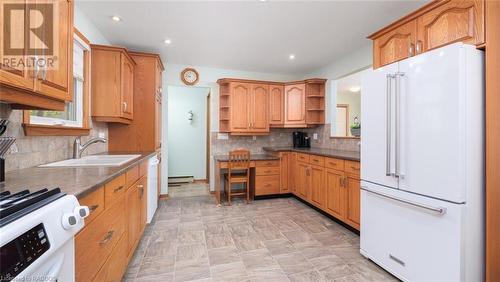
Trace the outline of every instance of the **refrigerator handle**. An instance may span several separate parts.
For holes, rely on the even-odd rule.
[[[391,169],[391,141],[392,139],[391,134],[392,116],[391,118],[392,112],[391,91],[392,80],[395,76],[391,74],[387,74],[386,77],[386,107],[387,111],[386,116],[386,176],[392,176]]]
[[[362,186],[361,185],[361,190],[383,197],[393,200],[397,201],[417,207],[435,212],[439,214],[440,215],[444,215],[446,212],[446,207],[436,207],[416,202],[403,199],[396,197],[383,193],[373,191],[368,189],[368,187]]]
[[[405,74],[401,72],[397,72],[395,75],[395,116],[396,114],[395,121],[395,140],[396,138],[395,145],[396,152],[395,159],[395,176],[399,178],[402,176],[400,170],[400,161],[401,163],[400,156],[400,95],[401,91],[400,87],[401,83],[400,82],[400,78],[405,75]]]

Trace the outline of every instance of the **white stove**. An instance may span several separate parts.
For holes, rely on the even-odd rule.
[[[84,219],[89,213],[88,207],[79,205],[76,197],[64,194],[57,188],[50,190],[44,189],[31,193],[27,190],[12,194],[6,191],[0,193],[0,281],[75,281],[74,260],[74,236],[84,225]]]

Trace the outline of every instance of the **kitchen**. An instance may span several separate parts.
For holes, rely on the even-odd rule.
[[[45,277],[62,281],[236,281],[241,279],[255,281],[497,281],[500,277],[499,260],[498,175],[493,173],[498,161],[498,79],[500,8],[498,1],[302,2],[257,1],[235,2],[101,2],[94,1],[50,1],[57,10],[56,48],[27,48],[20,42],[21,53],[42,63],[58,53],[58,66],[43,65],[32,68],[8,64],[20,56],[3,47],[0,75],[2,165],[0,246],[2,279]],[[169,192],[169,150],[190,150],[168,147],[168,86],[205,87],[210,93],[207,140],[207,175],[195,186],[206,191],[206,195],[177,197]],[[30,13],[19,13],[19,7],[2,3],[2,10],[29,20]],[[46,16],[44,8],[26,3],[20,11],[33,10]],[[251,27],[246,22],[258,14],[264,21]],[[35,45],[41,46],[51,33],[43,32]],[[296,22],[288,19],[305,11],[311,12]],[[4,46],[20,38],[5,36]],[[275,44],[262,46],[254,36]],[[241,51],[226,47],[239,44]],[[352,24],[363,19],[358,30]],[[38,248],[28,257],[29,247]],[[183,125],[189,127],[187,112]]]

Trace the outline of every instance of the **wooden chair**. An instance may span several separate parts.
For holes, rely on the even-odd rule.
[[[225,183],[224,188],[228,200],[228,204],[231,205],[231,196],[246,196],[246,202],[248,205],[250,198],[250,190],[249,185],[250,181],[250,152],[247,150],[239,149],[229,152],[228,169],[228,173],[224,175],[224,179]],[[245,188],[242,192],[232,193],[232,184],[243,184]]]

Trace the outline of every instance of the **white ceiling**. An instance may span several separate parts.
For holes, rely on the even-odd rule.
[[[158,52],[166,63],[173,63],[262,72],[289,74],[304,74],[324,66],[356,49],[371,43],[366,36],[426,3],[425,1],[412,1],[408,0],[390,1],[287,1],[270,0],[264,3],[258,0],[246,1],[81,1],[76,2],[77,7],[82,10],[112,44],[125,46],[132,50]],[[110,20],[113,15],[119,15],[123,20],[117,23]],[[163,41],[169,37],[173,42],[167,46]],[[292,53],[297,56],[293,62],[287,58]]]

